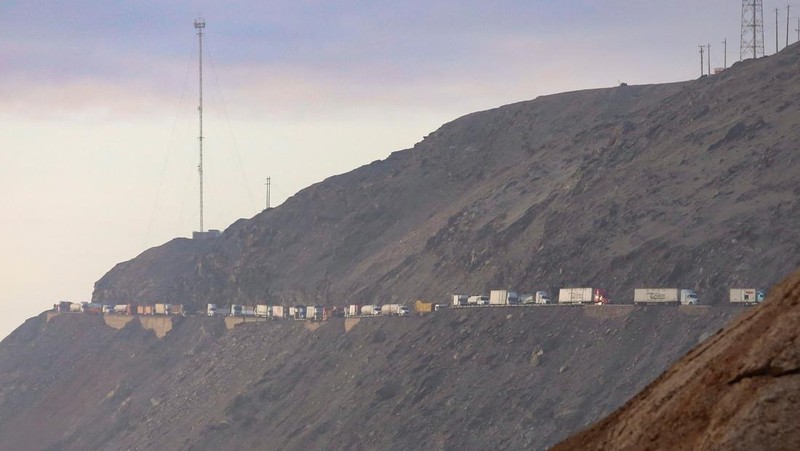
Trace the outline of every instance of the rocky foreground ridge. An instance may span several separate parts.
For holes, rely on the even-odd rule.
[[[568,286],[605,286],[616,302],[630,302],[634,286],[677,286],[695,289],[707,303],[727,302],[727,289],[733,286],[769,287],[800,264],[800,187],[798,147],[800,140],[800,46],[794,45],[774,56],[738,63],[719,75],[681,83],[601,89],[553,95],[468,115],[443,126],[413,147],[303,190],[278,207],[232,225],[217,239],[209,242],[177,239],[116,266],[96,283],[93,300],[106,303],[181,303],[203,309],[206,303],[328,304],[406,302],[421,298],[442,302],[452,292],[485,293],[492,288],[514,288],[522,292]]]
[[[693,350],[624,406],[586,431],[559,444],[554,450],[681,450],[800,450],[800,326],[800,270],[781,283],[762,306],[740,317],[721,332]]]
[[[171,328],[162,327],[163,339],[134,319],[118,330],[108,326],[100,315],[62,313],[49,319],[46,313],[31,319],[0,343],[0,450],[262,449],[267,450],[443,450],[544,449],[612,412],[698,343],[707,339],[747,308],[726,306],[662,308],[623,306],[445,309],[424,317],[340,319],[319,323],[275,321],[239,325],[228,331],[221,317],[174,318]]]

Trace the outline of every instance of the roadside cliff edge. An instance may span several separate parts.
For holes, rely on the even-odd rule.
[[[800,270],[772,290],[765,303],[734,321],[721,332],[690,352],[644,390],[608,417],[555,447],[555,451],[616,449],[621,450],[675,449],[712,450],[800,449],[800,332]]]

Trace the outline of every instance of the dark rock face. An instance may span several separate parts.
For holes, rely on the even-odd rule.
[[[619,407],[682,355],[747,309],[740,307],[662,307],[606,306],[486,308],[441,310],[424,317],[362,319],[346,328],[342,318],[315,325],[291,320],[244,324],[227,331],[220,317],[177,318],[172,328],[161,340],[133,319],[118,331],[107,326],[99,315],[61,314],[46,322],[45,315],[31,319],[0,344],[0,449],[109,449],[417,450],[544,449]]]
[[[776,56],[740,63],[719,75],[690,82],[647,86],[627,86],[554,95],[465,116],[441,127],[412,148],[307,188],[274,209],[231,225],[220,238],[208,242],[175,240],[118,265],[96,283],[93,299],[102,302],[173,302],[202,307],[207,303],[312,303],[332,305],[350,302],[404,302],[418,298],[442,301],[451,292],[485,293],[489,289],[511,287],[524,291],[572,286],[604,286],[615,301],[630,303],[634,286],[678,286],[696,289],[706,303],[725,303],[729,286],[769,286],[800,264],[800,187],[798,147],[800,140],[800,47],[794,45]]]
[[[622,450],[673,449],[713,450],[800,449],[800,423],[796,420],[800,408],[800,277],[800,272],[796,272],[775,289],[763,305],[743,316],[715,336],[693,350],[627,404],[591,428],[561,443],[555,450],[595,450],[618,449]]]

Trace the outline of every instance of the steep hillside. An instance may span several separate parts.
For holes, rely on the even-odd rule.
[[[588,430],[560,444],[555,450],[618,450],[677,449],[707,450],[800,449],[800,426],[797,416],[800,408],[800,272],[796,272],[775,289],[763,305],[743,316],[687,355],[621,409]]]
[[[722,302],[731,285],[768,286],[800,264],[800,205],[800,159],[796,158],[800,133],[800,46],[794,45],[775,56],[739,63],[718,76],[668,85],[628,86],[552,95],[466,116],[445,125],[408,150],[304,189],[281,206],[230,226],[219,239],[207,244],[176,240],[115,267],[95,284],[94,301],[171,302],[202,306],[206,303],[321,303],[408,301],[417,298],[443,300],[450,291],[485,293],[489,288],[511,287],[524,291],[574,285],[604,285],[616,301],[630,302],[635,285],[669,285],[695,288],[708,303]]]
[[[245,324],[228,331],[220,318],[176,318],[172,329],[161,340],[133,320],[118,331],[107,326],[100,315],[61,314],[48,320],[45,314],[32,318],[0,344],[0,450],[173,449],[363,450],[542,449],[587,426],[618,407],[699,342],[709,337],[743,310],[731,307],[662,308],[625,306],[552,307],[443,310],[424,317],[337,320],[314,324],[280,321]]]

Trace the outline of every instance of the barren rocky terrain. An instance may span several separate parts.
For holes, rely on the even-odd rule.
[[[729,307],[664,308],[624,306],[548,307],[442,310],[422,318],[363,318],[345,328],[344,318],[314,325],[293,321],[275,321],[240,325],[228,331],[221,318],[177,318],[173,328],[161,339],[132,320],[121,331],[107,327],[100,315],[62,314],[47,321],[45,314],[30,320],[0,344],[0,450],[68,449],[121,449],[412,450],[544,449],[619,407],[690,349],[710,337],[745,309]]]

